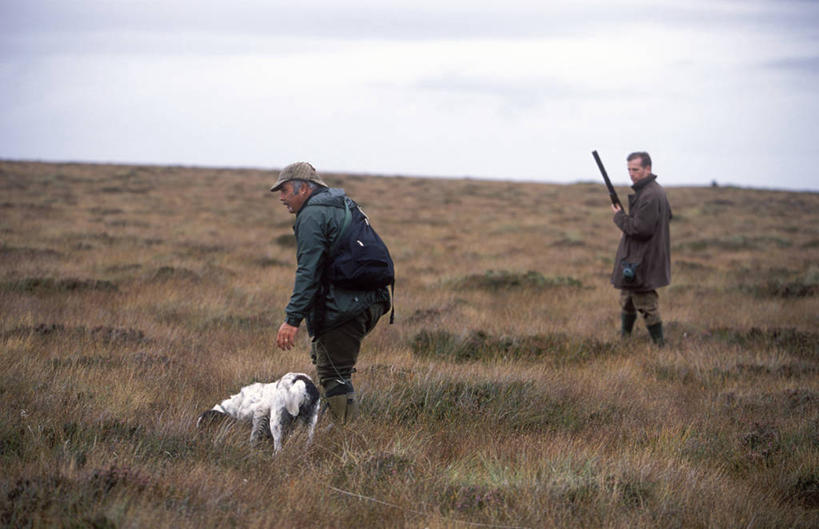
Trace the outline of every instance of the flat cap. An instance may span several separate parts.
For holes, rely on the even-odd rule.
[[[309,162],[297,162],[289,165],[281,170],[273,187],[269,190],[274,192],[279,190],[284,183],[291,180],[301,180],[315,183],[323,187],[328,187],[327,185],[316,172],[315,168]]]

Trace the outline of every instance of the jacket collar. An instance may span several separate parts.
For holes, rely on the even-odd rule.
[[[639,191],[647,185],[652,182],[656,180],[657,177],[658,176],[652,173],[647,178],[643,179],[632,185],[632,190]]]
[[[304,210],[306,206],[318,196],[326,192],[330,189],[326,187],[319,187],[312,192],[302,205],[302,206],[298,212],[297,216]]]

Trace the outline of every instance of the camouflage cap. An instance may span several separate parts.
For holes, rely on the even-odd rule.
[[[270,190],[273,192],[278,191],[285,182],[293,180],[300,180],[312,182],[323,187],[328,187],[327,185],[316,172],[315,168],[309,162],[297,162],[289,165],[281,170],[274,185]]]

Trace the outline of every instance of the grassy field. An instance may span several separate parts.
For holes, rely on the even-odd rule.
[[[560,185],[327,174],[324,179],[361,202],[392,251],[397,271],[395,325],[382,321],[364,343],[355,380],[363,413],[352,429],[318,429],[314,444],[305,449],[303,434],[290,438],[281,453],[248,447],[249,427],[236,425],[197,432],[197,414],[250,382],[272,380],[291,370],[313,373],[305,331],[297,348],[284,353],[275,349],[275,335],[291,290],[295,266],[292,218],[268,190],[275,175],[265,171],[100,165],[21,163],[0,161],[0,396],[0,524],[7,527],[341,527],[720,527],[818,527],[819,518],[819,194],[723,188],[668,188],[672,209],[672,285],[660,292],[668,346],[654,349],[641,321],[629,341],[620,340],[617,294],[608,281],[618,238],[602,183]]]

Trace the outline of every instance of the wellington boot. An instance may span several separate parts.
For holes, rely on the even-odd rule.
[[[350,393],[346,395],[347,399],[346,420],[348,422],[355,420],[359,415],[359,409],[358,402],[356,398],[354,393]]]
[[[358,414],[358,406],[353,393],[349,393],[325,398],[329,412],[334,423],[339,424],[345,424],[353,420]]]
[[[665,344],[664,339],[662,322],[652,325],[647,327],[650,334],[652,340],[657,346],[662,348]]]
[[[637,314],[633,313],[621,312],[621,336],[626,337],[631,335],[635,322],[637,318]]]

